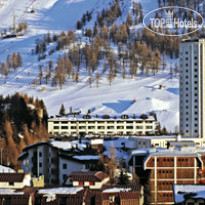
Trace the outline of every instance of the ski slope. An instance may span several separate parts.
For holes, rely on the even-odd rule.
[[[145,113],[153,112],[157,114],[158,121],[170,131],[174,131],[175,126],[179,124],[179,84],[178,76],[170,78],[168,71],[162,72],[155,76],[138,76],[132,80],[128,75],[123,80],[121,75],[114,79],[111,86],[110,86],[106,76],[101,77],[98,89],[94,80],[91,89],[87,81],[89,77],[81,73],[79,83],[72,82],[72,80],[67,80],[62,89],[45,84],[34,87],[32,84],[33,80],[38,76],[38,65],[42,63],[46,63],[48,59],[38,62],[37,56],[31,54],[31,49],[34,48],[36,38],[40,38],[49,31],[51,33],[59,33],[63,30],[67,31],[75,28],[76,23],[87,10],[93,12],[93,19],[88,23],[87,27],[92,27],[94,23],[94,19],[102,8],[107,8],[112,0],[20,0],[3,0],[3,5],[0,9],[0,29],[8,28],[13,25],[13,16],[14,14],[17,22],[24,21],[28,22],[28,31],[23,37],[8,39],[0,41],[0,62],[5,61],[7,56],[12,54],[12,52],[21,52],[23,59],[23,67],[19,68],[16,72],[12,72],[7,79],[3,76],[0,76],[0,94],[5,95],[10,95],[16,92],[26,93],[30,96],[38,97],[43,99],[47,108],[49,115],[53,115],[58,114],[61,104],[64,104],[68,112],[71,105],[76,110],[80,110],[85,114],[89,108],[95,114],[103,114],[118,115],[123,113],[130,114],[134,113],[138,115]],[[142,5],[146,12],[152,8],[157,6],[157,0],[150,4],[151,0],[146,1],[142,0]],[[58,57],[64,53],[63,50],[52,54],[52,60],[55,62]],[[123,6],[126,14],[131,8],[132,2],[126,0],[127,3]],[[119,21],[125,21],[127,15],[123,15]],[[158,85],[163,85],[164,89],[160,90]],[[31,14],[31,9],[35,9],[35,13]]]

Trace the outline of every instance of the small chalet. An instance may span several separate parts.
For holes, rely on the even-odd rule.
[[[78,171],[76,172],[72,172],[72,173],[68,175],[68,177],[65,182],[65,185],[71,185],[74,187],[88,187],[91,189],[101,189],[103,185],[107,184],[108,183],[110,179],[107,174],[103,173],[105,172],[97,171],[88,171],[90,172],[82,171]]]
[[[143,205],[144,203],[144,191],[142,186],[132,186],[124,187],[126,186],[123,186],[119,187],[108,187],[100,191],[89,190],[88,196],[87,196],[86,200],[86,204],[96,205],[100,204],[107,205],[113,204],[111,205]]]
[[[13,189],[21,189],[27,186],[27,187],[31,186],[31,174],[27,173],[0,173],[0,189],[12,188]]]
[[[85,204],[84,202],[87,195],[87,189],[85,189],[82,187],[58,187],[54,188],[40,189],[36,192],[35,197],[35,204],[45,204],[54,205],[58,204],[65,205],[81,205]]]

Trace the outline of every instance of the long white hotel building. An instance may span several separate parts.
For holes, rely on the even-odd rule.
[[[64,134],[69,135],[85,133],[86,134],[99,134],[106,135],[113,134],[128,135],[132,134],[141,135],[145,135],[154,134],[156,130],[157,124],[156,120],[150,115],[147,119],[143,119],[131,116],[126,115],[118,116],[119,117],[111,116],[100,116],[80,115],[74,116],[70,115],[67,117],[62,117],[50,118],[48,121],[48,132],[52,134]]]

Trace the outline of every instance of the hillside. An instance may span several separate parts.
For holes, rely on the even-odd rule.
[[[57,115],[61,105],[63,103],[68,111],[71,105],[75,110],[81,109],[84,114],[89,109],[93,110],[93,114],[119,114],[123,113],[132,114],[134,113],[139,114],[153,112],[157,113],[158,121],[170,131],[174,131],[175,126],[179,124],[179,90],[178,75],[170,77],[169,66],[170,59],[167,57],[168,66],[166,71],[161,71],[156,75],[151,74],[147,76],[140,74],[131,79],[127,72],[125,79],[122,79],[121,73],[117,73],[116,77],[112,80],[112,85],[109,84],[108,78],[108,73],[102,74],[98,88],[96,85],[96,80],[94,79],[90,88],[88,81],[89,77],[84,67],[81,68],[78,84],[70,79],[67,79],[62,88],[51,86],[51,84],[33,85],[33,81],[39,76],[39,64],[46,65],[50,58],[55,64],[58,57],[63,55],[69,49],[60,50],[43,60],[39,62],[37,55],[32,55],[31,50],[35,48],[36,38],[40,39],[49,32],[52,33],[60,34],[62,30],[67,31],[76,28],[77,21],[88,11],[92,13],[92,19],[86,25],[87,28],[92,28],[98,13],[103,8],[108,8],[114,0],[48,0],[34,0],[24,0],[20,1],[14,0],[4,0],[0,10],[0,17],[2,22],[1,29],[8,28],[13,25],[13,16],[15,16],[17,22],[27,22],[28,26],[27,32],[22,37],[1,40],[0,47],[0,61],[6,61],[7,55],[12,55],[13,52],[21,52],[23,62],[23,66],[10,73],[7,78],[4,75],[0,76],[0,94],[5,96],[17,92],[26,93],[30,96],[41,98],[44,100],[49,115]],[[124,5],[121,4],[122,16],[115,21],[119,24],[126,21],[128,12],[132,10],[132,2],[128,0],[124,0]],[[142,5],[144,14],[157,7],[157,0],[153,4],[151,0],[142,1],[138,0]],[[102,72],[103,68],[103,61],[98,66],[98,71]],[[48,49],[55,47],[55,43],[48,44]],[[82,43],[88,42],[88,38],[83,37]],[[133,28],[135,29],[142,28],[142,23]],[[164,89],[160,90],[158,85],[163,85]],[[75,35],[82,35],[78,30]],[[114,50],[117,50],[116,45],[112,45]],[[45,65],[42,72],[45,72],[46,67]],[[35,13],[30,12],[35,9]],[[175,58],[173,62],[178,61]],[[97,74],[94,71],[93,75]]]

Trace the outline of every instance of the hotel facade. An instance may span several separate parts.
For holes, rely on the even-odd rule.
[[[157,127],[157,123],[154,117],[150,116],[146,119],[137,118],[132,116],[124,115],[117,117],[104,116],[100,117],[93,117],[89,115],[72,116],[64,117],[50,118],[48,121],[48,132],[52,134],[63,134],[67,135],[80,134],[82,133],[87,134],[96,134],[109,135],[113,134],[126,135],[134,134],[139,135],[147,135],[155,133]]]
[[[204,121],[205,111],[204,107],[205,97],[204,93],[205,91],[205,70],[204,72],[205,64],[205,39],[189,39],[187,40],[183,40],[180,46],[179,52],[180,62],[180,131],[183,135],[188,137],[203,138],[205,137],[205,119]]]

